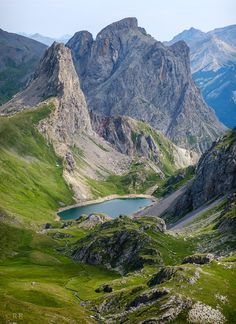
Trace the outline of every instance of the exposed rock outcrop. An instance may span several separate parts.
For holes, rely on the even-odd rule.
[[[105,214],[91,214],[87,216],[83,216],[78,220],[80,221],[79,226],[79,227],[87,229],[95,228],[94,227],[104,223],[113,219]]]
[[[190,284],[195,284],[200,277],[200,270],[202,269],[195,269],[185,266],[166,266],[164,267],[163,267],[155,274],[152,277],[147,283],[150,287],[164,283],[173,279],[180,283],[184,282]]]
[[[226,322],[226,319],[219,309],[215,309],[208,305],[204,304],[200,302],[196,302],[193,306],[191,310],[189,311],[188,316],[188,321],[191,323],[203,323],[218,324],[222,324]]]
[[[123,274],[132,271],[140,269],[146,264],[162,264],[162,259],[154,240],[142,230],[142,224],[140,224],[141,220],[137,222],[126,217],[122,217],[102,224],[97,230],[78,241],[70,253],[72,258],[76,260],[91,264],[103,264],[106,268],[115,270]],[[145,223],[145,219],[141,222]]]
[[[116,148],[120,152],[128,155],[132,157],[138,156],[139,157],[143,157],[153,161],[163,169],[163,160],[172,159],[171,163],[178,168],[185,167],[196,163],[198,159],[198,155],[192,151],[186,150],[175,145],[164,136],[161,132],[154,129],[146,123],[138,121],[126,116],[106,116],[92,112],[90,113],[93,130]]]
[[[126,306],[127,311],[128,310],[132,308],[136,308],[143,304],[148,304],[157,300],[168,294],[170,291],[170,290],[165,288],[161,289],[158,289],[154,288],[139,296],[138,296]]]
[[[106,284],[104,284],[102,285],[94,290],[96,291],[94,292],[101,293],[99,292],[104,292],[109,293],[113,291],[113,289],[110,285]]]
[[[189,256],[188,256],[183,260],[183,264],[189,263],[202,265],[203,264],[209,263],[214,260],[214,255],[209,253],[207,254],[197,254]]]
[[[190,183],[186,191],[178,198],[167,212],[170,217],[174,215],[180,217],[187,213],[188,211],[193,210],[213,199],[215,199],[221,195],[226,195],[226,194],[236,190],[236,129],[234,129],[226,134],[226,135],[213,144],[210,150],[203,154],[197,166],[195,178]]]
[[[183,42],[179,42],[170,47],[165,46],[147,34],[145,30],[139,27],[136,18],[127,18],[112,24],[103,29],[93,41],[91,33],[85,32],[76,33],[66,45],[71,49],[76,68],[81,80],[82,88],[86,96],[90,109],[108,116],[126,115],[140,120],[144,120],[155,128],[160,130],[177,144],[186,148],[193,148],[198,151],[205,151],[214,139],[226,129],[219,123],[214,114],[205,104],[191,77],[188,46]]]

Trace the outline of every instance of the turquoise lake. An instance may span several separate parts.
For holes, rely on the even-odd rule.
[[[130,215],[138,211],[139,209],[152,204],[152,200],[145,198],[128,198],[126,199],[114,199],[107,201],[102,202],[79,207],[74,207],[70,209],[63,211],[57,214],[64,220],[76,219],[85,214],[88,215],[94,213],[102,213],[106,214],[111,217],[115,218],[121,215]]]

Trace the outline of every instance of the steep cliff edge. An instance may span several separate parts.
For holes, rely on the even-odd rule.
[[[221,196],[223,196],[236,191],[236,129],[234,129],[221,138],[216,142],[212,146],[201,158],[196,169],[196,175],[192,182],[188,186],[186,192],[178,198],[174,204],[168,212],[169,217],[174,216],[179,218],[184,215],[189,211],[193,210]]]

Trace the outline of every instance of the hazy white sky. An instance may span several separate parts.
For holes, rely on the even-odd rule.
[[[73,34],[77,31],[82,30],[89,30],[94,36],[105,26],[114,21],[130,16],[138,17],[139,25],[147,30],[152,36],[161,41],[170,39],[175,35],[185,29],[193,27],[206,31],[216,28],[236,23],[236,0],[83,0],[0,0],[0,27],[5,30],[13,32],[40,33],[49,36],[58,37],[65,34]]]

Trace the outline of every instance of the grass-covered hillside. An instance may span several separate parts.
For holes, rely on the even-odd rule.
[[[232,225],[235,221],[235,204],[234,200],[222,204],[217,211],[200,217],[197,224],[192,224],[187,230],[180,233],[166,232],[163,220],[152,216],[132,219],[124,216],[114,220],[100,216],[101,223],[89,225],[86,216],[74,221],[54,221],[57,209],[63,204],[71,204],[73,195],[63,178],[63,162],[55,153],[53,148],[38,131],[37,126],[42,119],[47,117],[54,108],[51,103],[31,110],[27,110],[8,117],[4,116],[0,117],[0,298],[0,323],[21,323],[25,324],[38,323],[70,323],[74,324],[87,323],[124,323],[136,324],[149,320],[153,323],[163,322],[178,323],[235,323],[235,302],[236,286],[235,279],[236,261]],[[102,196],[114,193],[143,192],[159,183],[165,184],[161,193],[177,188],[192,176],[192,170],[183,171],[184,176],[167,166],[172,159],[163,159],[166,176],[174,175],[169,184],[159,175],[155,176],[141,161],[134,162],[127,173],[121,176],[112,174],[104,181],[87,179],[87,183],[91,186],[94,196]],[[208,252],[218,253],[222,250],[231,252],[231,256],[225,256],[203,264],[185,260],[206,260]],[[74,157],[77,165],[85,162],[81,148],[74,148]],[[223,235],[224,230],[228,230],[228,236]],[[42,225],[49,222],[47,229]],[[210,243],[218,243],[211,248]]]
[[[53,109],[53,105],[46,105],[36,109],[24,111],[9,117],[0,117],[0,208],[10,213],[27,222],[39,222],[52,221],[55,217],[55,210],[62,204],[70,204],[72,201],[72,194],[65,182],[62,176],[62,162],[56,155],[53,149],[52,145],[48,144],[38,130],[37,125],[41,119],[45,118]]]

